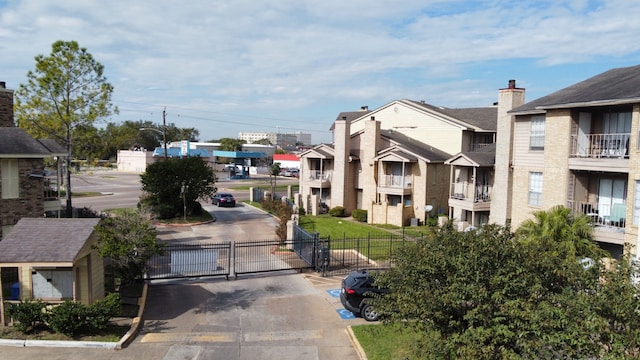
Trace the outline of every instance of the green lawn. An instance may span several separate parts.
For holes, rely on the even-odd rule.
[[[300,227],[309,232],[318,232],[321,237],[325,237],[329,236],[333,239],[348,238],[366,238],[371,235],[374,236],[389,235],[389,231],[378,227],[355,221],[349,218],[339,218],[324,214],[317,216],[301,216],[299,222]]]
[[[372,325],[360,325],[352,327],[353,332],[366,354],[368,360],[410,359],[408,350],[423,336],[417,333],[405,331],[400,325],[391,325],[376,324]]]

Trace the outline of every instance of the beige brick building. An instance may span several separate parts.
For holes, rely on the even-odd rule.
[[[496,157],[496,185],[499,178],[501,190],[510,189],[494,196],[491,206],[491,221],[499,223],[511,222],[514,228],[531,217],[533,212],[563,205],[593,218],[595,240],[616,258],[628,250],[635,253],[640,215],[640,154],[638,138],[640,115],[640,66],[613,69],[508,111],[508,116],[498,117],[497,144],[500,152]],[[511,145],[500,148],[501,140]]]
[[[408,225],[413,221],[424,223],[427,216],[448,212],[450,166],[444,163],[452,154],[485,146],[495,141],[496,107],[457,109],[449,109],[409,100],[396,100],[372,111],[365,108],[361,111],[340,113],[332,129],[334,133],[334,142],[330,145],[323,144],[301,153],[300,189],[301,203],[308,212],[316,214],[321,202],[330,207],[343,206],[349,215],[355,208],[368,210],[368,223]]]

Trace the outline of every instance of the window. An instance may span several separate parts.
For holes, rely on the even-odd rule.
[[[536,116],[532,116],[531,121],[530,146],[530,150],[544,150],[545,132],[545,115],[538,115]]]
[[[640,221],[640,180],[636,180],[635,183],[634,201],[633,214],[633,224],[635,225],[639,225]]]
[[[625,201],[626,197],[626,182],[624,179],[604,178],[598,180],[598,216],[607,222],[618,223],[622,223],[626,218],[626,205]]]
[[[18,161],[15,159],[2,159],[0,162],[1,190],[1,198],[6,199],[13,199],[19,197],[19,190]]]
[[[542,192],[543,181],[543,177],[541,172],[529,172],[529,195],[528,204],[532,206],[537,206],[537,207],[541,206]]]

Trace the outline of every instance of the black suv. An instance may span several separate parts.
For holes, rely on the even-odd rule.
[[[376,294],[383,294],[387,290],[381,289],[374,285],[374,280],[368,271],[353,271],[343,279],[341,292],[340,296],[341,302],[346,309],[368,321],[377,321],[380,316],[370,303],[370,299]]]

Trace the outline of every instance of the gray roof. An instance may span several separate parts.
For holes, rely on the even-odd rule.
[[[493,143],[477,151],[469,152],[463,152],[464,155],[481,166],[486,166],[495,165],[496,144]]]
[[[32,157],[43,158],[57,155],[61,156],[66,154],[66,150],[52,140],[43,140],[39,141],[34,139],[21,128],[13,127],[0,127],[0,157],[12,156],[17,157]]]
[[[381,135],[386,137],[399,144],[398,146],[430,160],[432,162],[443,162],[451,156],[451,155],[441,150],[409,137],[404,134],[394,131],[381,129]]]
[[[0,242],[0,263],[58,262],[73,262],[101,219],[97,218],[65,218],[61,219],[53,218],[22,218]]]
[[[496,131],[497,119],[497,107],[485,107],[463,108],[450,108],[434,106],[426,103],[412,100],[403,100],[416,106],[421,107],[444,114],[464,122],[472,126],[483,130],[492,131]]]
[[[336,118],[336,120],[345,120],[349,123],[358,118],[372,112],[373,111],[367,110],[359,110],[361,111],[341,112],[340,112]],[[330,128],[330,131],[333,131],[335,127],[335,121]]]
[[[525,104],[510,111],[510,113],[522,113],[541,112],[546,109],[555,108],[566,108],[583,106],[597,106],[640,102],[640,65],[613,69],[600,74]]]

